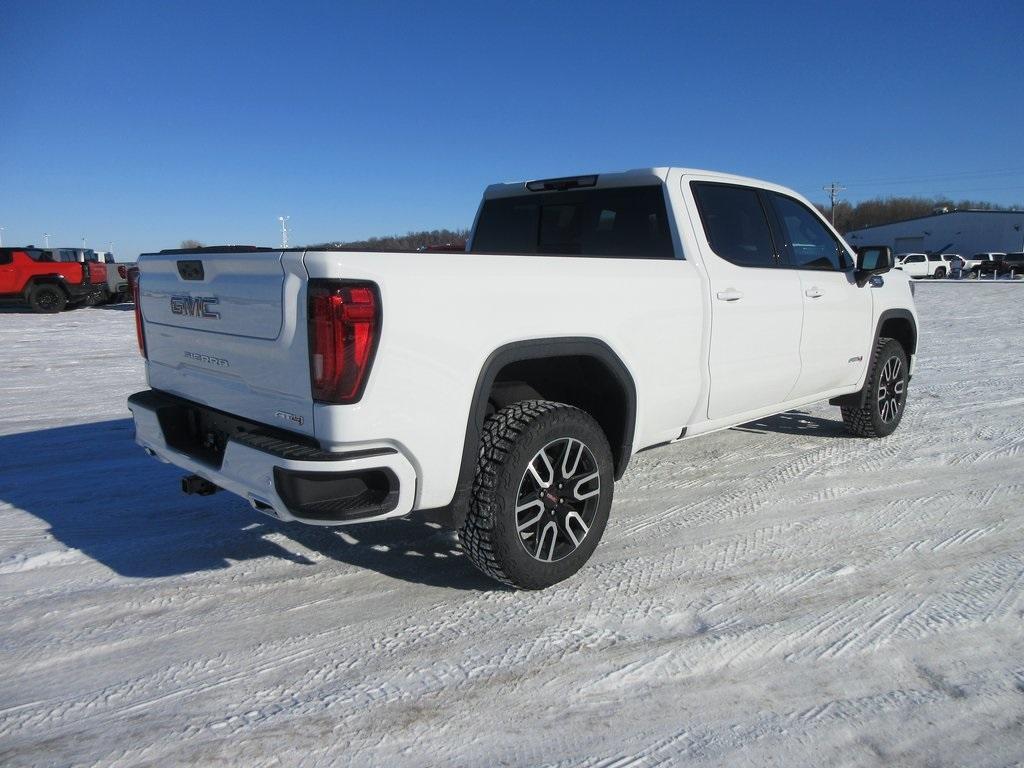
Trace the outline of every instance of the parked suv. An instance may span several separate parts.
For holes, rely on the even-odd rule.
[[[456,529],[469,561],[494,579],[522,588],[544,588],[577,572],[597,546],[612,510],[612,492],[634,453],[823,400],[839,406],[851,434],[882,438],[898,428],[917,351],[917,321],[909,278],[893,267],[889,248],[851,249],[808,200],[781,186],[736,176],[675,168],[655,169],[494,185],[485,191],[466,252],[382,252],[224,247],[143,254],[135,284],[137,325],[150,388],[129,398],[138,441],[149,453],[186,471],[182,489],[199,494],[227,488],[274,518],[322,525],[364,523],[417,513]]]
[[[70,305],[99,302],[105,296],[106,266],[78,262],[74,254],[62,249],[39,249],[32,246],[18,248],[0,248],[0,301],[26,304],[36,312],[58,312]]]

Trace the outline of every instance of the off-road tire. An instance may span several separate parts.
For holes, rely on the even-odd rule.
[[[33,287],[30,291],[28,299],[28,304],[33,311],[39,313],[59,313],[67,307],[67,296],[61,288],[55,285],[47,284],[41,284]]]
[[[542,589],[572,576],[586,563],[600,540],[607,522],[612,501],[613,479],[613,460],[606,436],[594,418],[587,413],[570,405],[542,400],[527,400],[505,407],[489,418],[484,425],[479,456],[467,516],[458,533],[462,549],[474,566],[488,576],[502,583],[521,589]],[[517,528],[516,506],[528,466],[545,446],[566,438],[582,442],[595,460],[600,489],[595,515],[585,535],[570,554],[552,562],[542,561],[529,554]]]
[[[845,406],[841,408],[843,421],[848,431],[857,436],[876,438],[888,436],[897,428],[901,420],[905,407],[909,382],[909,370],[907,356],[901,344],[893,338],[880,337],[877,342],[864,388],[861,393],[865,406],[857,408]],[[902,384],[902,396],[898,403],[894,417],[889,420],[884,419],[880,408],[879,391],[883,371],[888,363],[895,358],[898,362]]]

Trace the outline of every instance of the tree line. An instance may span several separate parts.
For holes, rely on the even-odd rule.
[[[958,209],[992,210],[996,211],[1021,210],[1023,206],[1003,206],[983,201],[967,200],[954,201],[948,197],[898,197],[876,198],[853,204],[842,200],[835,206],[835,226],[843,234],[867,227],[871,227]],[[831,207],[826,204],[816,204],[818,208],[827,218],[831,216]]]
[[[373,237],[365,240],[323,243],[309,246],[310,250],[325,247],[335,247],[374,251],[389,251],[416,250],[433,246],[441,246],[464,247],[469,235],[469,229],[437,229],[427,231],[409,232],[403,235]]]

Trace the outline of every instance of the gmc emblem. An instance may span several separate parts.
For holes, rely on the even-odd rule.
[[[219,303],[219,299],[215,297],[193,297],[185,295],[171,295],[170,300],[170,307],[172,314],[210,319],[219,319],[221,314],[208,308]]]

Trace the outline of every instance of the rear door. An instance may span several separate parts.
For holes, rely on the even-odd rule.
[[[709,420],[714,420],[749,412],[786,401],[800,373],[800,338],[803,310],[800,279],[795,271],[781,268],[772,236],[762,193],[754,187],[695,180],[690,185],[703,226],[704,240],[698,237],[710,281],[711,326]]]
[[[146,254],[140,260],[141,311],[144,319],[151,386],[235,415],[311,435],[313,428],[305,306],[305,275],[301,253],[249,249],[243,252]]]
[[[872,297],[870,283],[860,288],[854,277],[854,259],[816,213],[794,198],[771,191],[768,195],[775,214],[775,221],[784,249],[784,260],[799,277],[803,306],[803,320],[800,347],[801,370],[799,379],[791,395],[792,399],[808,397],[857,383],[868,358],[871,341]]]

